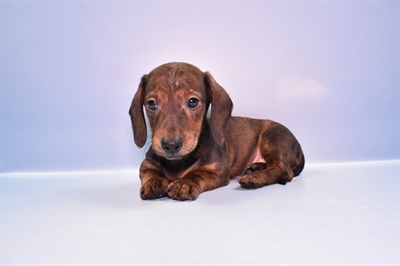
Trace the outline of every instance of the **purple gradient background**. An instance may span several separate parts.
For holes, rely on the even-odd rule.
[[[296,135],[304,150],[308,163],[382,160],[399,158],[399,3],[395,1],[367,2],[354,1],[302,2],[98,2],[1,2],[1,172],[118,170],[137,169],[146,152],[134,146],[128,113],[128,109],[141,77],[160,64],[173,61],[189,62],[210,73],[228,91],[235,105],[233,115],[273,119],[286,125]]]

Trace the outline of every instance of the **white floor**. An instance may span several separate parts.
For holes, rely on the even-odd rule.
[[[369,163],[317,165],[307,165],[303,173],[285,186],[275,185],[255,190],[244,190],[234,179],[228,186],[201,194],[195,202],[179,202],[166,198],[153,201],[142,201],[139,197],[140,184],[137,172],[101,173],[84,174],[74,173],[38,175],[2,175],[1,260],[2,265],[24,264],[49,265],[87,264],[172,265],[261,265],[287,264],[306,265],[342,265],[346,264],[399,265],[399,161]]]

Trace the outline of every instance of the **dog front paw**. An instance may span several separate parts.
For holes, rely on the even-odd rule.
[[[168,197],[172,198],[172,199],[184,201],[187,200],[196,200],[200,193],[200,189],[197,183],[191,180],[179,179],[169,184],[167,190]]]
[[[168,181],[162,178],[152,178],[143,184],[140,190],[140,195],[143,200],[150,199],[154,199],[163,197],[167,195],[166,191],[168,185]]]

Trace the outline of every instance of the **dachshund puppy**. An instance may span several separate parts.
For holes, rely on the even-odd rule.
[[[158,67],[149,74],[143,76],[133,100],[129,111],[131,118],[135,143],[139,147],[143,147],[147,139],[146,123],[143,109],[145,109],[152,134],[151,145],[140,167],[141,190],[140,195],[142,199],[153,199],[166,196],[178,200],[194,200],[204,191],[211,190],[228,184],[231,178],[239,176],[239,183],[244,188],[257,188],[275,183],[284,184],[302,172],[305,162],[304,156],[300,145],[291,132],[285,126],[270,120],[263,120],[240,117],[230,117],[233,105],[229,95],[214,79],[209,72],[203,72],[193,65],[182,63],[168,63]],[[210,106],[211,110],[210,118],[206,116]]]

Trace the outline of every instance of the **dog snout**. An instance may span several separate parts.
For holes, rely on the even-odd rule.
[[[161,144],[162,148],[166,153],[171,154],[179,152],[181,150],[183,143],[183,141],[181,137],[175,136],[177,137],[169,138],[164,138],[161,140]]]

